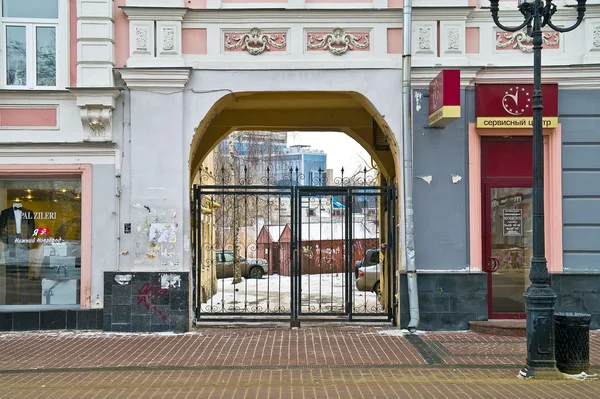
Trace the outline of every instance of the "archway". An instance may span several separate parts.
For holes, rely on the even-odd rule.
[[[392,295],[395,268],[399,258],[396,254],[396,229],[398,209],[397,192],[399,163],[398,146],[389,126],[367,98],[354,92],[244,92],[228,94],[216,102],[197,127],[190,149],[190,180],[193,185],[192,223],[195,258],[192,271],[198,283],[194,297],[197,320],[201,315],[202,303],[212,302],[205,309],[204,314],[215,316],[247,314],[255,319],[258,314],[291,314],[294,320],[301,314],[316,314],[356,316],[355,307],[343,312],[331,303],[332,312],[322,312],[323,295],[315,300],[317,304],[304,305],[300,292],[310,288],[309,274],[317,274],[320,296],[324,267],[329,269],[328,278],[341,280],[339,300],[347,305],[356,294],[352,289],[359,286],[359,276],[366,278],[367,291],[373,291],[379,304],[367,309],[366,299],[363,313],[368,316],[381,312],[391,321],[394,312]],[[364,178],[361,183],[342,181],[340,185],[319,184],[309,189],[297,181],[287,188],[269,187],[239,187],[241,180],[233,178],[235,188],[226,187],[226,178],[215,178],[211,153],[219,143],[232,132],[241,130],[283,132],[337,131],[345,133],[366,150],[378,172],[377,180],[368,184]],[[290,277],[290,308],[277,304],[275,313],[260,301],[258,280],[250,284],[255,295],[248,301],[248,280],[259,261],[267,262],[261,273],[268,277],[275,272]],[[275,221],[258,215],[259,201],[268,202],[274,197],[281,203],[288,202],[289,219]],[[314,229],[314,204],[322,212],[330,205],[328,235],[324,240],[321,213],[319,217],[319,240],[307,238]],[[221,280],[230,276],[222,271],[229,266],[232,262],[234,286],[244,276],[247,285],[233,289],[232,305],[225,306],[227,288]],[[273,270],[272,242],[277,242],[277,254],[282,257],[284,266]],[[248,224],[247,216],[223,216],[228,212],[249,212],[257,214]],[[243,261],[238,261],[241,250],[246,255],[250,247],[253,257],[242,256]],[[260,241],[266,234],[270,237],[268,247],[259,248],[266,243]],[[219,306],[215,307],[213,301],[219,294],[219,286],[221,295]],[[223,225],[215,241],[215,227],[219,230],[219,222]],[[360,261],[362,266],[375,268],[358,271]],[[243,292],[243,300],[235,298],[237,292]],[[202,173],[212,178],[211,182],[201,178]],[[343,210],[333,211],[335,202]],[[323,257],[329,257],[329,264],[323,263]],[[248,199],[257,203],[249,206]],[[242,229],[246,238],[240,239]],[[247,239],[251,229],[253,238]],[[356,211],[359,206],[363,215]],[[356,202],[363,201],[364,207]],[[369,281],[375,275],[377,280]]]

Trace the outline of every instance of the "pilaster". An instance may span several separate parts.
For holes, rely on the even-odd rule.
[[[114,87],[113,70],[114,65],[114,37],[113,0],[77,0],[77,15],[78,19],[77,26],[77,87]]]

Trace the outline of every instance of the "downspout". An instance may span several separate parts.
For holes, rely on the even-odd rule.
[[[403,125],[402,133],[403,137],[403,156],[404,228],[404,252],[406,265],[410,320],[408,326],[410,332],[416,331],[420,321],[418,298],[417,273],[415,263],[414,229],[413,212],[413,161],[412,122],[411,81],[411,58],[412,36],[412,0],[404,0],[403,11],[403,46],[402,65],[403,81],[402,85]]]

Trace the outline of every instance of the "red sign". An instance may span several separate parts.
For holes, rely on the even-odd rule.
[[[476,84],[476,111],[478,128],[532,128],[533,84]],[[542,84],[543,106],[543,127],[552,128],[558,126],[558,84]]]
[[[431,82],[429,86],[429,126],[442,127],[460,117],[460,70],[442,70]]]

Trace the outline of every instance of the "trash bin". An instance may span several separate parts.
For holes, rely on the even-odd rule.
[[[589,327],[591,319],[591,314],[575,313],[555,313],[554,317],[555,335],[555,352],[557,367],[561,372],[568,374],[578,374],[584,372],[589,372]]]

